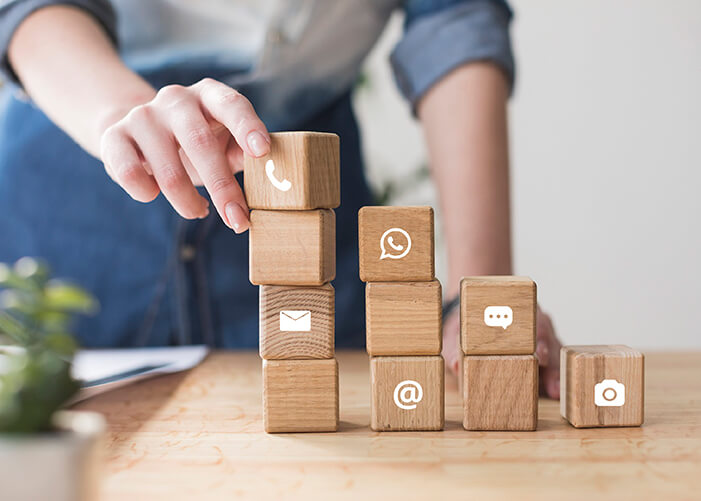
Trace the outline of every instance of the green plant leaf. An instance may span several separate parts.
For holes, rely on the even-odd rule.
[[[89,314],[94,313],[98,308],[97,303],[93,297],[78,287],[58,280],[51,280],[46,286],[44,292],[44,304],[45,308],[56,311],[64,311]]]

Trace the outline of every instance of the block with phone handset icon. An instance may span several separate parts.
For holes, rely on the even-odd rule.
[[[339,414],[338,381],[338,366],[335,358],[325,360],[263,360],[263,410],[265,431],[269,433],[302,432],[329,432],[337,430]]]
[[[441,286],[438,280],[426,282],[371,282],[366,284],[366,317],[367,353],[372,356],[425,355],[440,355],[442,346],[442,337]]]
[[[297,131],[289,132],[271,133],[271,151],[266,157],[256,158],[244,155],[244,184],[247,202],[251,209],[286,210],[306,210],[324,208],[330,209],[338,207],[340,203],[339,137],[335,134],[314,132]]]
[[[316,287],[298,286],[264,285],[259,288],[259,348],[261,359],[328,359],[334,357],[334,338],[335,292],[332,285],[326,284]]]
[[[332,280],[335,276],[335,215],[333,211],[321,209],[306,211],[278,211],[252,210],[250,217],[251,224],[249,239],[249,276],[251,283],[258,285],[268,284],[283,285],[321,285]]]
[[[592,427],[641,426],[644,419],[644,355],[635,349],[622,345],[581,345],[577,346],[566,346],[561,349],[561,393],[560,397],[561,415],[576,428]]]
[[[442,356],[428,356],[376,357],[371,358],[372,397],[371,402],[371,428],[375,431],[417,431],[422,430],[431,431],[442,430],[444,426],[444,361]]]
[[[485,276],[481,277],[463,277],[460,286],[461,345],[463,353],[467,355],[490,355],[502,354],[506,355],[531,354],[535,352],[535,321],[537,301],[536,283],[528,277],[508,276]]]
[[[430,281],[435,278],[434,249],[434,213],[432,207],[362,207],[358,213],[359,235],[359,268],[361,280],[367,282],[384,282],[403,281],[407,282]]]
[[[538,413],[538,363],[536,357],[532,355],[476,355],[463,357],[461,369],[464,416],[463,427],[468,430],[495,431],[532,431],[536,429]]]

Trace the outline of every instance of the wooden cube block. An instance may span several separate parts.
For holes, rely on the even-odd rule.
[[[338,388],[338,367],[335,359],[322,360],[263,360],[263,410],[265,431],[269,433],[290,432],[315,432],[336,431],[338,426],[339,409]]]
[[[438,280],[427,282],[372,282],[366,284],[366,317],[367,353],[372,356],[421,355],[440,355],[442,346],[442,321],[441,286]]]
[[[266,285],[259,288],[260,338],[259,348],[262,359],[328,359],[334,357],[335,293],[333,286],[327,284],[318,287],[282,286]]]
[[[368,282],[399,281],[429,281],[434,279],[434,215],[432,207],[362,207],[359,212],[359,267],[361,280]]]
[[[266,284],[287,285],[321,285],[335,278],[335,213],[331,210],[295,211],[269,211],[253,210],[251,214],[251,223],[249,239],[249,273],[251,283],[258,285]]]
[[[638,351],[624,345],[593,345],[591,346],[566,346],[561,349],[561,393],[560,397],[561,415],[577,428],[588,427],[641,426],[644,419],[644,355]]]
[[[371,382],[372,386],[371,417],[371,428],[376,431],[397,431],[442,430],[444,425],[444,359],[440,356],[413,356],[409,357],[371,357]]]
[[[535,355],[519,355],[497,356],[463,356],[463,380],[464,428],[468,430],[503,431],[531,431],[536,429],[538,412],[538,363]]]
[[[536,292],[536,284],[530,278],[511,276],[491,276],[489,277],[466,277],[461,280],[461,343],[463,352],[468,355],[513,354],[531,354],[535,352]]]
[[[244,155],[244,184],[247,202],[251,209],[271,209],[304,210],[323,208],[337,208],[340,203],[339,137],[335,134],[312,132],[285,132],[271,134],[271,150],[268,156],[255,158]]]

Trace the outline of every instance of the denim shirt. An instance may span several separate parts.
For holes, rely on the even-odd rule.
[[[107,177],[99,161],[85,153],[17,90],[19,85],[7,59],[7,47],[17,26],[32,12],[47,5],[66,4],[85,10],[99,21],[118,48],[125,62],[157,87],[173,83],[187,85],[207,76],[226,82],[248,97],[270,130],[318,130],[340,134],[342,205],[337,211],[336,345],[361,347],[364,341],[363,288],[357,273],[357,208],[373,202],[363,173],[359,137],[348,97],[365,59],[395,8],[402,7],[406,13],[404,34],[389,59],[399,88],[412,107],[429,88],[454,68],[472,61],[491,61],[500,66],[513,83],[514,66],[508,30],[512,12],[502,0],[337,0],[333,2],[318,0],[113,0],[14,0],[0,2],[0,72],[9,83],[0,93],[0,261],[12,261],[26,254],[46,259],[58,275],[70,277],[96,294],[101,303],[101,313],[75,325],[82,344],[90,346],[166,345],[200,342],[223,347],[255,347],[257,343],[257,290],[247,281],[247,236],[237,237],[213,214],[204,221],[186,221],[178,217],[161,196],[147,206],[133,201]]]

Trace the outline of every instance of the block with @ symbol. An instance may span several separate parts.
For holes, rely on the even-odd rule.
[[[371,408],[371,428],[375,431],[435,431],[442,430],[444,426],[444,359],[438,356],[371,357],[371,385],[372,389]]]

